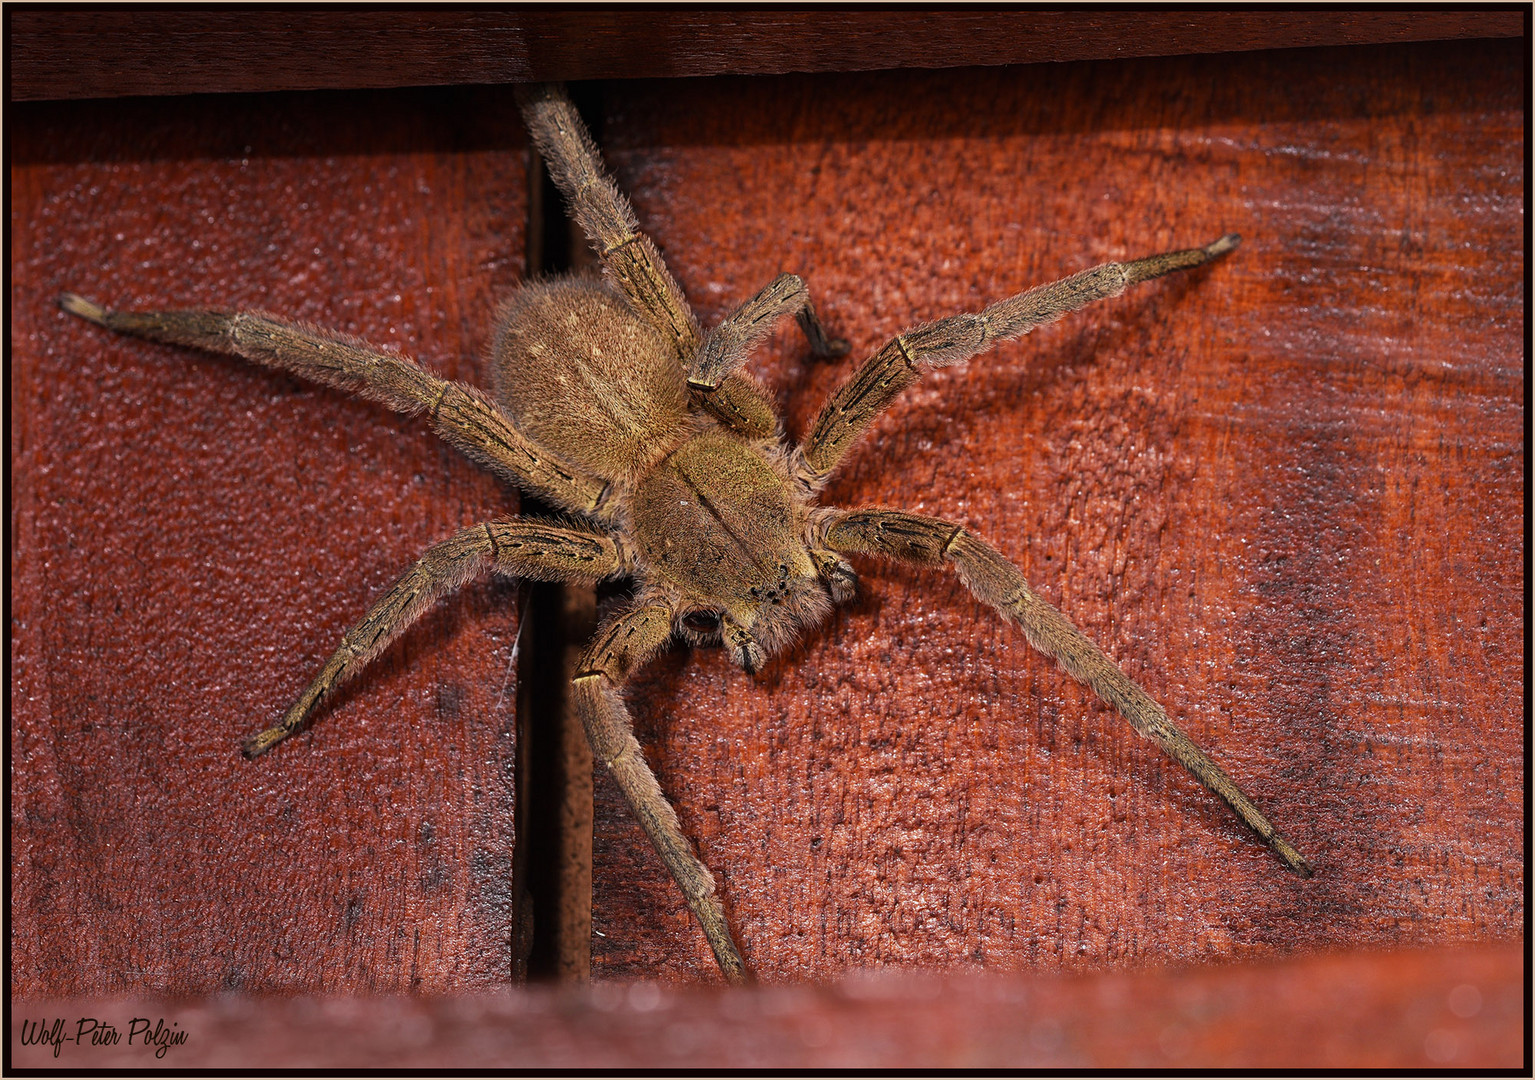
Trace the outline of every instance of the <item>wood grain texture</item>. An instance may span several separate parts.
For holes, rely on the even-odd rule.
[[[642,745],[721,886],[746,956],[766,979],[822,978],[865,966],[1058,970],[1518,936],[1523,922],[1523,693],[1522,68],[1517,46],[1483,44],[1280,53],[958,72],[614,86],[604,147],[706,326],[783,270],[803,275],[828,326],[864,357],[901,329],[1106,260],[1244,234],[1244,246],[1219,264],[1150,285],[918,385],[883,419],[826,494],[839,505],[882,503],[955,519],[990,539],[1127,670],[1236,778],[1319,869],[1310,883],[1293,878],[1209,795],[945,575],[864,562],[861,599],[752,681],[714,652],[665,655],[631,694]],[[605,778],[598,777],[595,974],[713,978],[705,943]],[[785,402],[791,431],[802,432],[852,364],[818,365],[788,328],[754,365]]]
[[[738,74],[928,68],[1478,37],[1517,37],[1527,32],[1527,13],[1509,10],[1185,10],[1159,14],[1092,11],[837,8],[708,10],[582,7],[457,8],[444,5],[424,8],[268,9],[96,9],[82,16],[44,7],[7,11],[9,85],[14,101],[109,96]]]
[[[778,986],[739,990],[602,982],[589,987],[527,987],[472,995],[288,1000],[231,995],[194,1003],[150,998],[24,1003],[12,1011],[11,1046],[16,1066],[92,1068],[487,1069],[881,1069],[1324,1069],[1529,1069],[1524,1039],[1523,948],[1494,948],[1295,958],[1284,962],[1104,973],[1077,977],[952,975],[920,978],[869,971],[828,986]],[[116,1046],[62,1044],[57,1059],[48,1044],[21,1044],[21,1026],[84,1016],[114,1025],[123,1037]],[[157,1062],[143,1038],[155,1022],[188,1037]],[[134,1017],[150,1021],[131,1045],[128,1039]]]
[[[805,275],[827,323],[864,354],[904,327],[1097,262],[1243,231],[1244,247],[1207,271],[1155,284],[913,388],[829,490],[834,502],[886,502],[972,524],[1151,690],[1319,865],[1316,880],[1296,882],[1216,803],[944,576],[866,563],[860,601],[752,681],[712,652],[666,654],[632,696],[642,743],[721,884],[747,954],[767,978],[824,977],[867,966],[1067,970],[1365,945],[1516,937],[1523,921],[1523,827],[1522,54],[1517,43],[1474,43],[986,70],[611,85],[604,148],[707,323],[786,269]],[[246,990],[452,990],[512,975],[510,662],[517,591],[487,583],[427,619],[332,707],[312,734],[255,766],[239,761],[235,741],[285,708],[366,603],[430,542],[516,502],[417,426],[338,395],[213,357],[109,337],[52,307],[62,288],[120,303],[255,303],[396,345],[452,376],[478,379],[495,295],[519,278],[525,161],[510,92],[485,90],[17,107],[13,113],[12,989],[21,996]],[[594,975],[712,979],[704,941],[605,777],[598,781]],[[818,365],[787,329],[757,361],[800,432],[851,365]]]
[[[238,739],[279,717],[368,604],[429,545],[467,524],[516,510],[516,497],[443,446],[424,425],[252,365],[109,335],[58,311],[54,298],[66,288],[117,306],[261,306],[405,350],[449,377],[478,379],[496,295],[520,277],[526,161],[516,115],[473,91],[137,101],[17,108],[12,115],[12,384],[11,987],[17,995],[246,991],[434,991],[501,984],[513,975],[512,906],[515,587],[484,582],[429,616],[349,687],[308,736],[253,764],[240,758]]]

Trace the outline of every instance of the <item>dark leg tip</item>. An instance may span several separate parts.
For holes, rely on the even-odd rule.
[[[241,753],[248,761],[260,756],[287,737],[290,732],[278,726],[261,731],[242,740],[241,745]]]
[[[1276,835],[1271,841],[1270,845],[1290,870],[1303,879],[1309,879],[1314,873],[1313,869],[1304,857],[1282,838]]]

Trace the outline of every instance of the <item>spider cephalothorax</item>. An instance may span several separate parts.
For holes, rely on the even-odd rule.
[[[958,524],[890,509],[820,507],[815,499],[860,434],[926,368],[954,364],[1137,282],[1207,262],[1237,246],[1234,234],[1197,248],[1103,265],[1002,300],[979,313],[950,316],[900,334],[872,356],[828,399],[802,443],[788,443],[766,393],[740,369],[751,350],[783,316],[795,315],[817,355],[840,356],[848,347],[826,336],[801,278],[784,273],[705,335],[652,243],[641,232],[562,88],[541,86],[521,93],[523,113],[537,147],[602,263],[606,278],[565,278],[526,285],[504,306],[495,345],[493,399],[471,386],[439,379],[410,360],[334,333],[265,314],[209,311],[116,312],[69,293],[60,301],[68,311],[115,330],[231,354],[360,394],[406,414],[425,414],[441,436],[477,463],[571,515],[556,521],[511,517],[471,526],[431,547],[370,609],[279,723],[245,740],[252,758],[305,726],[321,703],[436,601],[486,571],[528,579],[586,582],[631,577],[635,600],[600,629],[575,671],[573,695],[595,755],[612,773],[701,924],[724,974],[734,981],[748,976],[707,869],[698,861],[634,739],[621,692],[626,680],[674,636],[701,645],[723,644],[748,673],[854,593],[855,576],[844,556],[863,553],[954,568],[977,597],[1021,625],[1029,641],[1090,687],[1233,809],[1295,872],[1308,877],[1311,869],[1228,777],[1173,724],[1157,704],[1055,609],[1033,592],[1012,563]]]

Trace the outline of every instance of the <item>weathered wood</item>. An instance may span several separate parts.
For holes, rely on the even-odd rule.
[[[755,366],[787,403],[791,430],[803,433],[825,396],[894,332],[1093,264],[1243,233],[1242,248],[1209,268],[1153,283],[918,385],[883,419],[826,494],[839,505],[882,503],[956,519],[992,541],[1155,696],[1318,867],[1313,881],[1295,879],[1217,802],[945,574],[864,562],[861,600],[753,681],[714,653],[669,654],[639,683],[631,704],[653,764],[722,886],[743,950],[766,979],[819,978],[870,965],[1050,970],[1519,935],[1523,914],[1523,161],[1520,47],[1468,44],[881,75],[614,87],[604,137],[620,179],[708,326],[782,270],[803,275],[830,330],[854,343],[846,363],[819,365],[789,327]],[[712,978],[708,951],[653,856],[599,777],[595,876],[598,974]]]
[[[353,621],[430,544],[466,525],[516,510],[516,495],[463,461],[419,422],[244,363],[111,335],[58,311],[54,298],[65,288],[121,306],[263,306],[404,350],[451,377],[479,379],[496,295],[520,277],[526,164],[520,124],[498,95],[456,91],[124,102],[17,108],[8,132],[13,163],[12,428],[11,942],[13,991],[22,995],[144,992],[441,990],[501,984],[514,975],[512,905],[515,587],[486,581],[430,615],[339,696],[312,731],[255,763],[241,759],[238,740],[281,716]]]
[[[10,91],[14,100],[537,81],[946,67],[1481,37],[1517,37],[1525,33],[1525,15],[1517,10],[1183,11],[1153,15],[1107,11],[854,9],[531,8],[439,8],[217,10],[111,9],[76,12],[44,7],[7,12]]]
[[[1002,69],[612,86],[603,144],[707,323],[785,269],[803,273],[828,324],[864,354],[903,327],[1105,259],[1244,232],[1244,247],[1207,271],[1158,283],[913,388],[828,491],[835,502],[888,502],[973,524],[1169,707],[1319,865],[1311,883],[1295,881],[1217,804],[946,577],[867,563],[861,600],[752,681],[711,652],[667,654],[633,696],[642,741],[722,885],[746,952],[766,977],[824,976],[875,964],[1050,970],[1518,935],[1523,913],[1522,63],[1518,43],[1472,43]],[[104,335],[52,307],[63,288],[119,303],[259,304],[396,345],[453,376],[479,379],[494,296],[520,276],[524,138],[508,91],[482,90],[16,106],[12,118],[12,989],[25,996],[174,991],[463,989],[512,975],[510,672],[516,591],[482,584],[424,622],[296,743],[255,766],[239,760],[236,740],[282,711],[366,603],[428,543],[516,501],[425,432],[385,412],[242,364]],[[595,974],[713,978],[706,946],[606,780],[598,782]],[[819,365],[788,328],[758,362],[800,432],[852,364]]]
[[[470,996],[313,999],[229,996],[198,1002],[145,999],[18,1003],[12,1010],[11,1044],[14,1065],[31,1068],[85,1068],[493,1069],[879,1069],[1267,1069],[1514,1070],[1525,1064],[1523,947],[1294,958],[1283,963],[1209,966],[1069,978],[954,975],[918,979],[869,973],[839,984],[726,991],[608,983],[586,988],[531,987]],[[71,1032],[82,1015],[112,1024],[122,1035],[117,1045],[62,1045],[57,1059],[48,1044],[19,1045],[20,1025],[62,1016]],[[144,1040],[157,1023],[187,1038],[156,1060]],[[133,1018],[148,1020],[130,1045]]]

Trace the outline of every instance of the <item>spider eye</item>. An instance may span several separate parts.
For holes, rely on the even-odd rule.
[[[719,630],[721,623],[721,612],[701,610],[685,614],[682,621],[687,628],[696,632],[714,632]]]

